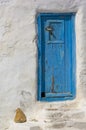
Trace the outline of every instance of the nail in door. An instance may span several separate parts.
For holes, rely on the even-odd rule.
[[[75,37],[74,30],[72,29],[74,26],[74,15],[70,14],[65,15],[59,14],[61,15],[55,14],[40,14],[38,17],[38,90],[39,88],[38,95],[38,99],[40,100],[51,101],[58,100],[73,99],[75,95],[75,59],[73,56],[75,53],[75,46],[74,35]]]

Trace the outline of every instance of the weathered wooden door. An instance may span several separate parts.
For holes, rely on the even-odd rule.
[[[70,14],[65,15],[63,14],[40,14],[38,17],[38,63],[39,61],[38,70],[38,78],[39,94],[38,98],[41,100],[49,100],[47,101],[56,100],[61,100],[70,99],[74,98],[75,92],[75,75],[73,71],[75,71],[75,57],[72,57],[76,55],[75,54],[74,30],[74,15]]]

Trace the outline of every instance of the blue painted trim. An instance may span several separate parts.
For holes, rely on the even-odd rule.
[[[49,97],[43,98],[39,98],[39,101],[46,102],[54,102],[59,101],[57,102],[63,101],[72,100],[76,98],[73,96],[69,97]]]
[[[76,96],[76,43],[75,30],[75,17],[73,14],[72,18],[71,22],[72,20],[71,24],[72,34],[72,62],[73,60],[72,67],[72,91],[74,99]]]
[[[41,98],[41,73],[42,75],[41,68],[41,54],[40,56],[41,52],[40,53],[41,49],[41,43],[40,45],[41,41],[41,20],[40,16],[38,16],[37,20],[38,26],[39,24],[38,31],[39,35],[38,36],[38,97],[37,97],[39,101]]]
[[[77,13],[59,13],[61,14],[53,13],[40,13],[40,15],[39,13],[37,17],[38,31],[38,94],[37,99],[41,101],[60,101],[69,100],[73,100],[76,96],[76,46],[75,31],[75,14]],[[41,28],[42,24],[42,18],[47,17],[51,17],[52,14],[52,17],[60,16],[64,17],[69,16],[71,16],[71,28],[72,34],[71,45],[72,49],[71,47],[72,55],[72,60],[73,62],[71,63],[72,65],[71,75],[72,73],[71,77],[72,75],[71,87],[72,85],[71,89],[72,95],[68,96],[65,96],[65,95],[61,97],[57,96],[59,97],[52,97],[54,98],[50,97],[41,97],[41,93],[43,88],[42,87],[42,58],[41,53],[42,45],[41,47],[42,40],[41,42],[42,38],[42,32]]]
[[[65,13],[38,13],[37,16],[41,17],[42,16],[46,17],[47,16],[52,16],[50,15],[55,16],[73,16],[74,15],[75,17],[76,13],[77,12],[73,12],[67,13],[69,12]]]

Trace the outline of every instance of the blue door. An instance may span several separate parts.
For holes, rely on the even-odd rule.
[[[74,14],[51,14],[47,13],[49,14],[40,14],[37,19],[38,21],[38,99],[44,101],[53,101],[62,100],[73,99],[75,96],[75,41],[74,22]]]

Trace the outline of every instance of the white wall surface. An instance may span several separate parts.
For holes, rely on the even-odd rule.
[[[65,130],[86,130],[86,0],[0,0],[0,130],[38,130]],[[36,100],[37,94],[37,56],[36,27],[35,17],[38,12],[57,12],[55,13],[64,12],[76,12],[76,27],[75,25],[76,33],[76,54],[77,70],[76,74],[77,84],[76,83],[77,92],[76,99],[72,101],[56,102],[40,102]],[[15,115],[15,111],[19,106],[25,113],[27,117],[27,122],[22,124],[16,124],[13,120]]]

